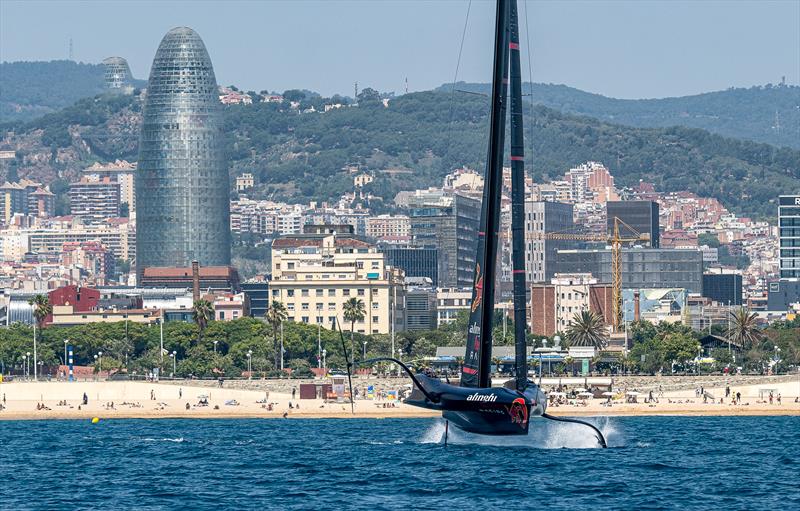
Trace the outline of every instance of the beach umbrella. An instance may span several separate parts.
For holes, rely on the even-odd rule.
[[[554,396],[566,396],[566,394],[562,392],[551,392],[547,395]]]
[[[612,397],[616,395],[614,392],[607,392],[609,391],[601,393],[603,396]]]
[[[626,395],[632,396],[636,396],[640,395],[640,393],[635,391],[630,391],[626,392]]]
[[[577,396],[582,397],[593,397],[593,394],[589,392],[581,392],[577,394],[579,395]]]

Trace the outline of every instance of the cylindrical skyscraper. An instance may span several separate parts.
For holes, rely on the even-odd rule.
[[[201,39],[193,29],[179,26],[169,31],[162,40],[153,61],[145,99],[136,178],[136,243],[137,273],[141,276],[145,267],[189,267],[195,259],[202,266],[226,266],[230,264],[231,239],[229,221],[229,181],[223,146],[221,110],[215,76],[209,56]]]

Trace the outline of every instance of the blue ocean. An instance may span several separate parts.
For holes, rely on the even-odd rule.
[[[93,425],[88,421],[0,421],[0,508],[7,510],[38,509],[182,509],[205,510],[236,509],[546,509],[550,510],[613,509],[800,509],[800,420],[796,417],[649,417],[597,419],[596,423],[608,437],[610,449],[599,449],[587,427],[536,420],[529,438],[479,438],[450,429],[448,446],[442,445],[443,425],[439,420],[385,419],[295,420],[109,420]]]

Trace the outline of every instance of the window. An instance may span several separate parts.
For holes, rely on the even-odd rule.
[[[328,305],[328,310],[336,310],[336,304],[331,302],[329,302]]]
[[[301,308],[305,311],[309,310],[309,304],[307,303],[302,303]]]
[[[364,265],[364,262],[362,261],[358,261],[357,264],[357,268],[359,269],[363,269]]]
[[[287,310],[290,311],[294,311],[295,309],[295,305],[292,303],[288,303],[287,306]]]
[[[328,292],[328,296],[331,297],[335,297],[336,293],[336,290],[334,289],[329,289]]]
[[[373,261],[371,264],[371,268],[374,269],[379,269],[380,267],[380,262],[378,261]]]
[[[309,324],[309,317],[307,316],[302,316],[301,319],[302,322],[307,324],[308,322]]]
[[[372,316],[372,320],[374,324],[375,323],[379,322],[379,317],[377,316]]]
[[[279,297],[280,292],[278,291],[280,290],[272,290],[272,296],[275,298]]]
[[[316,309],[318,310],[322,310],[323,308],[323,304],[321,303],[317,303],[316,305]]]
[[[287,265],[287,269],[294,269],[295,267],[295,263],[293,262],[288,262]]]
[[[350,296],[350,289],[343,289],[343,296]]]
[[[372,305],[372,309],[378,309],[379,307],[379,303],[377,302],[373,302]]]
[[[294,297],[295,293],[296,292],[292,289],[288,289],[287,292],[287,296],[290,297]]]
[[[307,289],[302,289],[301,292],[301,296],[306,297],[310,296],[309,295],[309,290]]]
[[[365,296],[365,290],[363,288],[359,288],[357,291],[358,296]]]

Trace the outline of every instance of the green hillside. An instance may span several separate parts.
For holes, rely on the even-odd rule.
[[[99,64],[89,64],[63,60],[45,62],[0,62],[0,122],[20,120],[29,120],[71,105],[80,99],[93,96],[105,90],[103,66]],[[145,85],[144,81],[139,81],[138,85]]]
[[[300,113],[286,104],[266,103],[224,107],[226,142],[232,175],[245,171],[256,174],[258,196],[297,201],[333,199],[352,188],[352,177],[342,167],[353,165],[375,173],[376,180],[365,188],[377,198],[370,204],[379,210],[389,206],[397,191],[440,184],[444,174],[464,165],[482,170],[485,157],[489,102],[486,97],[429,92],[415,93],[393,98],[385,108],[373,90],[366,89],[359,99],[359,106],[335,109],[325,113]],[[800,174],[800,151],[752,142],[729,139],[697,129],[679,127],[651,129],[627,127],[563,113],[539,105],[525,115],[528,170],[536,180],[559,177],[572,166],[590,160],[602,161],[610,168],[620,186],[632,186],[643,178],[665,191],[690,190],[702,196],[716,197],[734,212],[760,218],[774,218],[776,194],[797,191]],[[5,126],[16,130],[10,142],[21,150],[15,170],[21,177],[68,180],[91,161],[136,157],[140,104],[138,98],[117,96],[88,99],[62,111],[31,122]],[[320,111],[327,100],[317,97],[302,99],[300,111],[313,107]]]
[[[638,127],[659,127],[682,126],[698,128],[729,137],[751,140],[800,149],[800,86],[772,85],[737,88],[689,96],[658,99],[629,100],[612,98],[586,92],[563,85],[534,83],[532,87],[526,82],[522,87],[526,94],[530,92],[534,102],[567,113],[590,116],[604,121]],[[456,84],[455,89],[489,94],[490,84],[467,83],[461,82]],[[439,91],[451,91],[452,84],[440,86]]]

